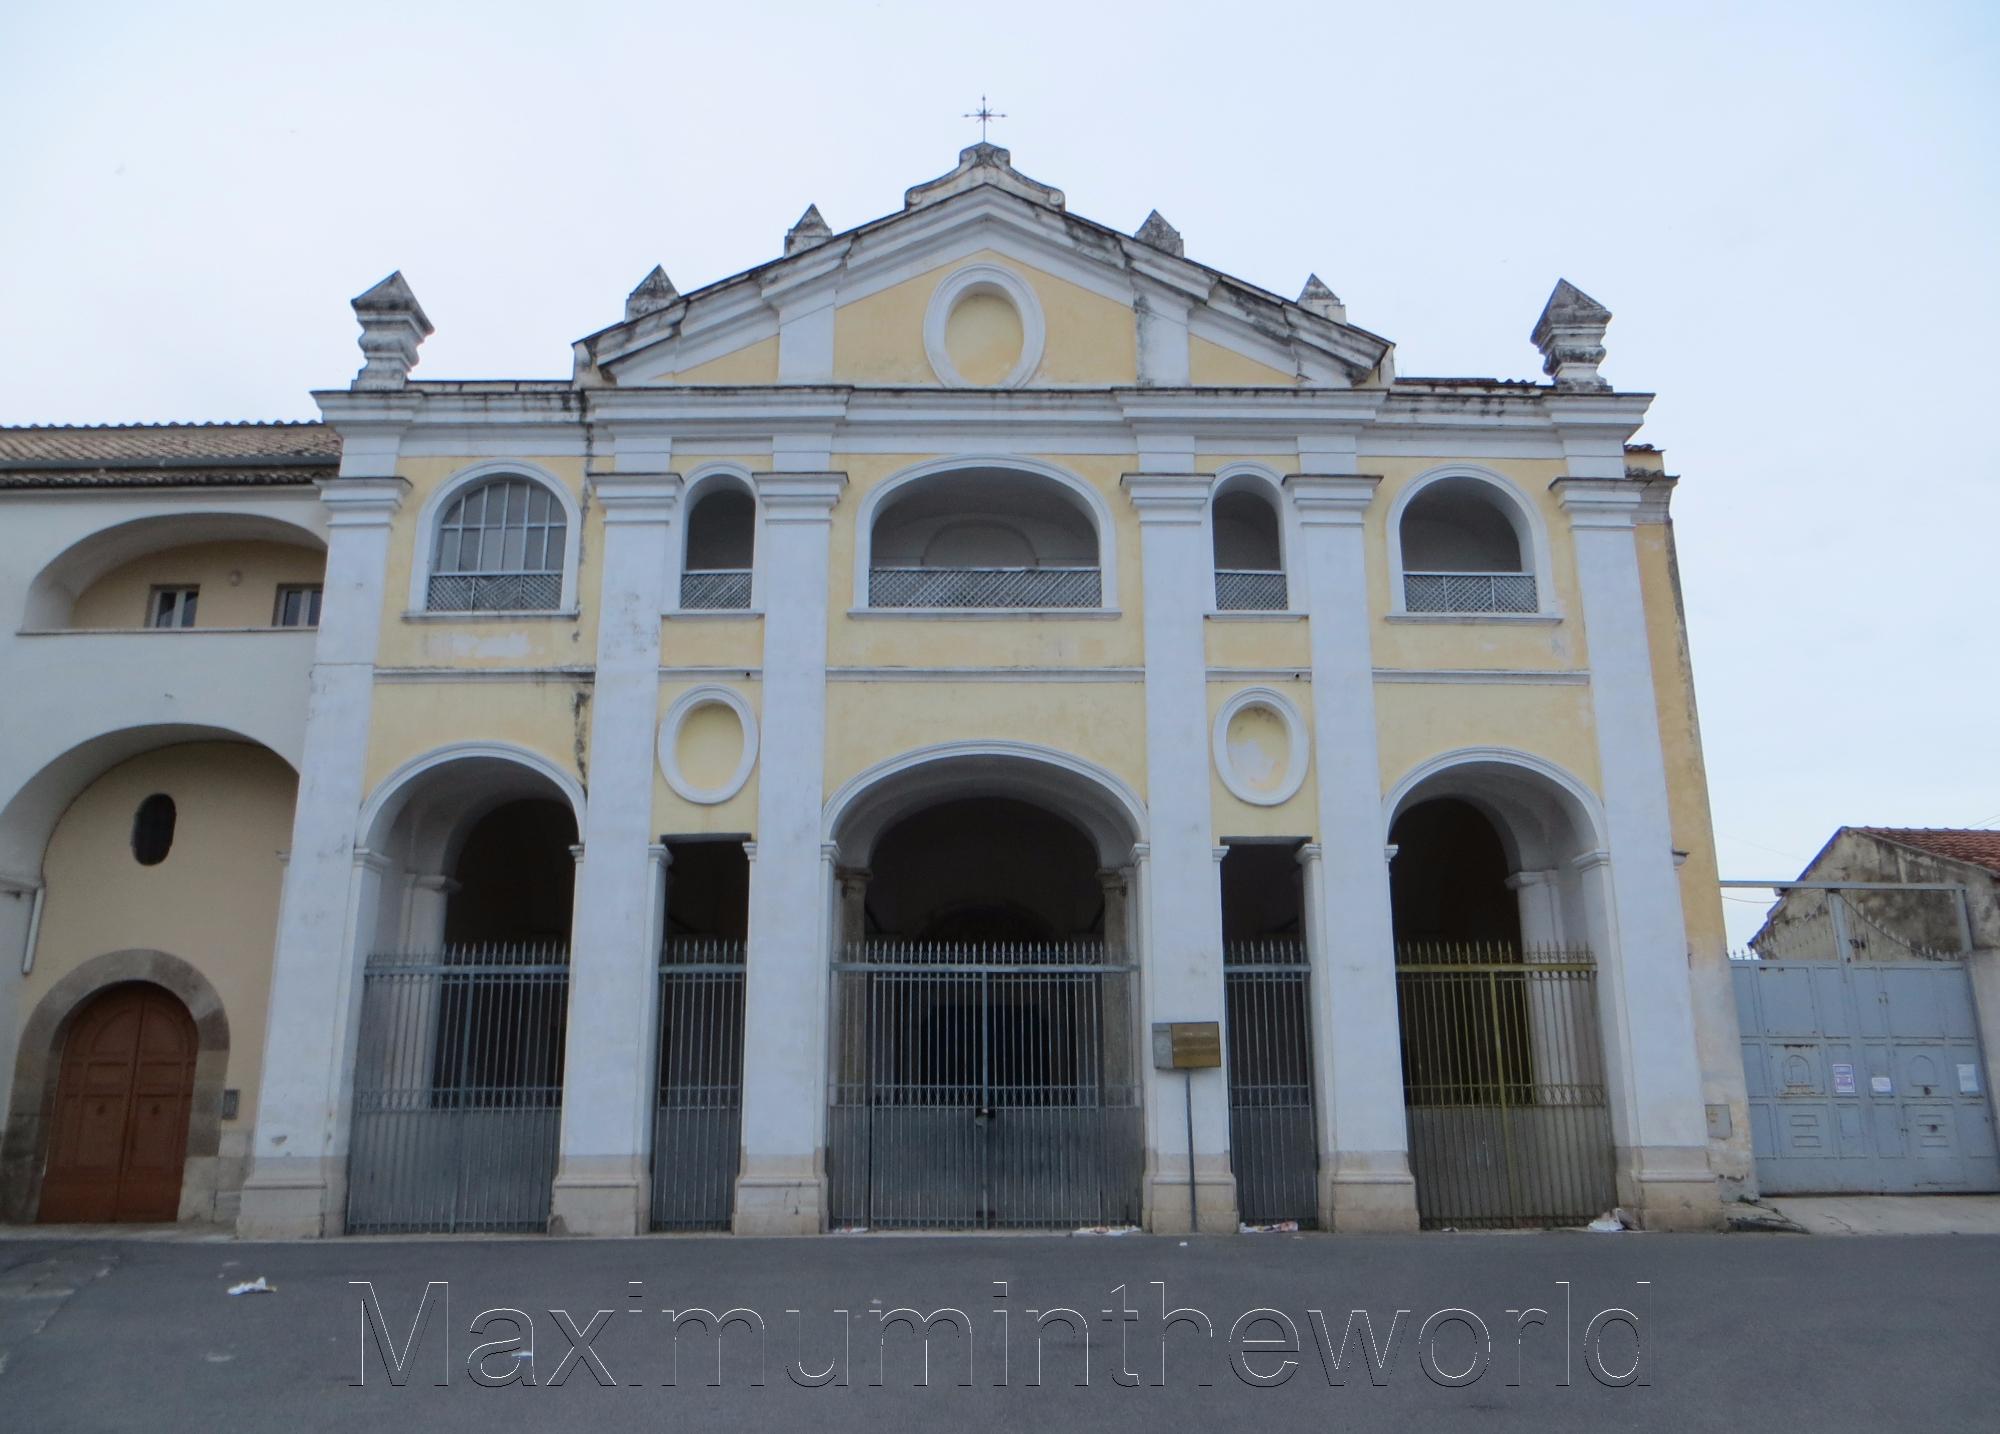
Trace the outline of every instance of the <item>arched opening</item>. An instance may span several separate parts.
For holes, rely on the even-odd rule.
[[[30,585],[23,626],[28,631],[140,629],[232,629],[312,625],[303,621],[323,583],[326,547],[315,531],[295,523],[266,515],[231,513],[188,513],[135,520],[108,528],[81,540],[49,562]],[[286,622],[288,595],[294,620]]]
[[[1411,613],[1533,613],[1540,609],[1533,564],[1534,543],[1525,518],[1513,500],[1492,482],[1469,476],[1449,476],[1427,483],[1403,508],[1399,525],[1403,607]]]
[[[199,1042],[193,1017],[172,993],[146,982],[127,982],[101,991],[74,1015],[64,1036],[56,1085],[48,1164],[42,1181],[38,1219],[46,1223],[173,1221],[180,1209]]]
[[[1269,494],[1249,485],[1237,485],[1218,491],[1211,508],[1216,604],[1218,611],[1284,611],[1288,605],[1287,583],[1283,565],[1280,513]]]
[[[747,609],[751,606],[757,513],[755,497],[746,489],[730,481],[713,480],[703,486],[688,511],[680,600],[682,609],[715,610]]]
[[[875,510],[869,535],[868,606],[878,608],[956,609],[1095,608],[1102,604],[1103,582],[1096,518],[1084,501],[1063,484],[1042,474],[1000,467],[968,467],[904,483]]]
[[[563,1078],[577,826],[576,793],[533,765],[496,753],[460,756],[423,767],[371,806],[374,923],[365,957],[354,1083],[346,1224],[351,1232],[545,1229],[557,1152]]]
[[[521,474],[499,474],[478,480],[456,491],[438,514],[430,540],[431,554],[425,605],[430,611],[555,611],[562,606],[568,535],[568,509],[547,485]]]
[[[850,806],[834,828],[844,864],[840,869],[840,944],[835,957],[835,1066],[829,1141],[829,1197],[836,1226],[1048,1229],[1137,1222],[1143,1166],[1133,980],[1125,882],[1111,868],[1124,864],[1137,837],[1112,796],[1083,797],[1075,773],[1030,770],[1032,762],[988,756],[939,761],[882,779]]]
[[[1525,766],[1490,758],[1447,764],[1412,785],[1400,798],[1390,830],[1392,908],[1396,939],[1404,1094],[1419,1213],[1426,1227],[1533,1226],[1585,1222],[1615,1202],[1612,1138],[1594,964],[1586,934],[1595,928],[1594,824],[1580,797]]]

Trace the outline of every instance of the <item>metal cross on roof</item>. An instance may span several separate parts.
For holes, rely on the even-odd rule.
[[[979,120],[981,127],[981,142],[985,143],[987,139],[987,128],[990,121],[1008,117],[1003,113],[991,111],[986,95],[982,94],[979,107],[976,111],[967,113],[963,117]]]

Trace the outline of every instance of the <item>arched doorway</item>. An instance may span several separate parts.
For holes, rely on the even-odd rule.
[[[160,987],[135,981],[105,989],[75,1016],[65,1038],[57,1085],[51,1143],[38,1217],[45,1223],[175,1220],[179,1210],[198,1049],[195,1021],[179,1000]]]
[[[1136,838],[1108,803],[1064,795],[1065,774],[981,758],[926,765],[888,781],[835,829],[842,860],[840,942],[835,953],[834,1073],[829,1132],[829,1214],[835,1227],[1051,1228],[1138,1223],[1144,1158],[1134,1024],[1136,997],[1123,865]]]
[[[1404,1095],[1419,1215],[1425,1228],[1530,1227],[1585,1222],[1616,1202],[1612,1137],[1593,957],[1586,934],[1594,927],[1593,831],[1580,799],[1524,766],[1485,758],[1446,765],[1413,785],[1399,802],[1389,831]]]

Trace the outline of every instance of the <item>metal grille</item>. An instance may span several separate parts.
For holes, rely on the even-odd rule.
[[[561,575],[557,573],[494,573],[490,574],[437,574],[429,578],[427,608],[432,611],[553,611],[559,607],[561,594]]]
[[[349,1232],[538,1231],[546,1228],[558,1148],[568,980],[568,952],[561,947],[509,946],[453,947],[425,954],[377,954],[366,963],[355,1080],[346,1223]]]
[[[1533,613],[1539,611],[1536,579],[1532,574],[1470,573],[1410,573],[1404,575],[1405,607],[1408,612],[1433,613]]]
[[[664,951],[660,972],[660,1061],[652,1156],[652,1226],[657,1229],[729,1229],[732,1217],[735,1180],[739,1172],[743,1056],[744,944],[737,939],[673,940]]]
[[[1215,574],[1216,604],[1218,611],[1285,611],[1288,606],[1288,590],[1286,576],[1282,571],[1226,570],[1218,569]]]
[[[751,607],[752,587],[752,571],[748,569],[692,570],[683,573],[680,590],[680,607],[685,610],[742,610]]]
[[[869,603],[876,608],[1094,608],[1101,605],[1100,571],[1096,568],[877,568],[871,569]]]
[[[1255,1224],[1295,1219],[1303,1228],[1316,1223],[1318,1159],[1312,1073],[1307,955],[1297,941],[1230,942],[1223,953],[1228,1037],[1231,1158],[1243,1220]]]
[[[1535,951],[1525,955],[1503,944],[1405,947],[1397,967],[1406,1112],[1419,1211],[1424,1227],[1529,1227],[1582,1223],[1615,1205],[1614,1161],[1595,993],[1595,967],[1587,952]]]
[[[853,945],[835,967],[836,1068],[829,1136],[830,1213],[836,1227],[1045,1228],[1138,1223],[1144,1143],[1132,1041],[1133,967],[1110,957],[1101,944],[919,944],[872,942]]]

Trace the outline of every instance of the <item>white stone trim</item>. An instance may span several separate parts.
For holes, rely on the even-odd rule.
[[[581,507],[567,485],[554,474],[531,462],[508,458],[480,462],[459,470],[432,492],[420,511],[412,557],[407,615],[430,614],[427,598],[437,539],[436,526],[452,500],[465,489],[483,480],[503,476],[517,476],[542,485],[550,490],[565,512],[565,534],[560,598],[555,615],[575,617],[578,604],[578,568],[583,517]],[[476,618],[496,614],[467,612],[435,615],[452,618]],[[507,612],[506,617],[530,615]]]
[[[1595,792],[1568,770],[1542,757],[1511,748],[1476,746],[1453,749],[1433,756],[1409,770],[1384,797],[1382,807],[1382,832],[1385,840],[1400,812],[1418,786],[1427,780],[1462,766],[1485,764],[1509,766],[1540,778],[1556,787],[1575,802],[1577,811],[1591,827],[1586,838],[1595,846],[1605,845],[1606,812]]]
[[[1373,680],[1382,683],[1467,685],[1540,685],[1587,686],[1592,677],[1588,669],[1411,669],[1378,667],[1373,670]]]
[[[933,667],[858,666],[828,667],[827,681],[874,683],[971,682],[1133,683],[1145,680],[1143,667],[1099,667],[991,666]]]
[[[685,478],[676,515],[675,532],[668,545],[666,583],[663,610],[664,616],[710,615],[740,618],[760,614],[764,575],[762,571],[764,504],[753,470],[734,462],[718,462],[698,465]],[[687,570],[687,545],[693,511],[711,487],[733,485],[748,495],[753,501],[752,558],[752,588],[749,608],[684,610],[680,597],[682,580]]]
[[[903,470],[868,491],[857,509],[854,540],[853,611],[880,611],[904,617],[923,609],[872,609],[868,602],[873,530],[879,513],[892,497],[910,484],[964,470],[985,467],[1008,469],[1055,482],[1081,501],[1096,531],[1100,577],[1100,608],[1090,609],[1033,610],[1039,612],[1059,612],[1066,616],[1118,612],[1117,561],[1117,531],[1110,509],[1096,489],[1079,476],[1053,464],[1029,457],[986,453],[964,453],[947,458],[928,461]],[[970,610],[981,616],[1006,616],[1022,610]]]
[[[925,312],[923,331],[925,348],[931,367],[941,381],[951,387],[1022,387],[1038,368],[1046,343],[1046,322],[1040,305],[1030,286],[1012,270],[990,262],[976,262],[962,266],[942,280],[935,289]],[[947,343],[947,328],[951,313],[962,298],[981,293],[997,294],[1014,308],[1022,327],[1022,349],[1013,369],[995,385],[977,385],[959,373],[951,359]]]
[[[1428,621],[1505,620],[1534,622],[1557,618],[1548,532],[1534,503],[1513,481],[1495,470],[1477,464],[1456,462],[1430,468],[1406,485],[1397,496],[1386,515],[1385,537],[1390,587],[1388,616],[1392,619],[1416,618]],[[1406,608],[1401,526],[1407,507],[1424,490],[1438,482],[1453,479],[1468,479],[1490,486],[1498,496],[1503,512],[1511,518],[1522,553],[1523,571],[1536,579],[1537,611],[1533,614],[1413,614]]]
[[[758,748],[758,723],[747,701],[735,689],[711,682],[689,689],[673,702],[660,725],[657,746],[659,766],[671,788],[684,799],[702,805],[717,805],[730,799],[742,790],[756,764]],[[676,747],[680,732],[687,719],[701,708],[713,705],[725,706],[737,716],[742,736],[742,749],[737,766],[724,782],[713,788],[702,788],[693,783],[680,768]]]
[[[414,783],[430,771],[461,760],[482,758],[502,760],[527,768],[551,782],[570,803],[579,831],[583,830],[586,816],[586,794],[579,780],[538,752],[520,745],[502,741],[465,741],[438,747],[404,761],[379,783],[363,804],[356,830],[364,846],[371,841],[380,820]]]
[[[1225,701],[1219,710],[1212,726],[1211,747],[1215,767],[1226,788],[1241,801],[1257,806],[1278,806],[1292,799],[1305,779],[1311,745],[1304,721],[1292,701],[1275,688],[1260,685],[1242,688]],[[1257,706],[1273,712],[1286,728],[1288,747],[1286,767],[1277,789],[1262,793],[1244,781],[1235,768],[1228,746],[1228,726],[1239,713]]]

